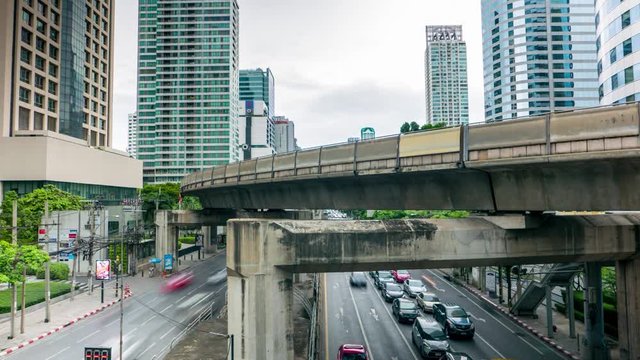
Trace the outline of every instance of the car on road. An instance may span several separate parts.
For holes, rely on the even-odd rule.
[[[410,273],[406,270],[391,270],[391,273],[393,277],[397,283],[402,283],[406,280],[411,278],[411,277]]]
[[[471,356],[463,352],[447,352],[446,356],[446,360],[472,360]]]
[[[367,281],[366,276],[364,272],[352,272],[349,279],[350,283],[351,286],[362,287],[367,287]]]
[[[408,279],[404,281],[403,285],[403,289],[405,293],[407,293],[408,296],[413,298],[417,296],[418,293],[426,292],[427,290],[426,286],[423,284],[421,280],[413,279]]]
[[[162,292],[167,293],[179,290],[188,286],[193,282],[194,276],[192,272],[188,271],[184,272],[178,273],[172,276],[162,285],[161,290]]]
[[[450,350],[450,345],[447,337],[438,323],[433,321],[429,321],[425,318],[419,316],[414,323],[412,330],[412,342],[418,349],[422,358],[425,359],[435,359],[439,360],[445,358],[446,353]]]
[[[375,279],[375,283],[378,289],[382,289],[384,283],[393,282],[395,281],[393,277],[389,271],[378,271],[376,276]]]
[[[391,303],[394,299],[398,298],[402,298],[404,295],[403,289],[400,285],[393,282],[388,282],[383,285],[383,290],[382,288],[381,293],[385,301]]]
[[[422,292],[417,294],[416,301],[418,306],[424,311],[428,313],[432,313],[433,311],[433,305],[440,302],[440,300],[435,294],[427,292]]]
[[[365,360],[369,359],[368,353],[366,349],[363,345],[357,344],[344,344],[339,347],[337,356],[337,360]]]
[[[418,317],[419,313],[418,309],[414,302],[410,300],[402,298],[398,298],[393,300],[392,307],[392,312],[399,322],[405,321],[410,323],[414,321]]]
[[[433,305],[433,317],[443,328],[446,335],[450,337],[453,336],[457,336],[473,338],[475,331],[475,326],[470,317],[463,308],[457,305],[438,303]]]

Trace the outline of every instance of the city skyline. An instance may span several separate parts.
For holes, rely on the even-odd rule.
[[[240,69],[269,67],[278,77],[278,114],[285,114],[296,121],[297,138],[302,147],[339,142],[366,126],[374,126],[379,135],[398,133],[400,125],[407,120],[425,123],[424,84],[424,27],[429,24],[450,23],[461,24],[465,29],[469,58],[481,59],[480,2],[469,4],[460,0],[429,6],[418,1],[407,2],[403,8],[386,9],[383,1],[374,1],[364,10],[354,4],[331,1],[327,4],[307,4],[303,7],[286,0],[265,4],[252,0],[240,0]],[[135,59],[137,23],[137,1],[117,4],[116,11],[114,110],[114,148],[126,149],[127,115],[135,110],[136,68]],[[482,62],[477,60],[469,64],[470,122],[483,122]],[[390,17],[394,18],[394,26],[389,28],[374,25]],[[331,28],[325,27],[328,20],[336,25]],[[456,10],[464,7],[470,10],[462,13]],[[299,30],[291,33],[292,26]]]

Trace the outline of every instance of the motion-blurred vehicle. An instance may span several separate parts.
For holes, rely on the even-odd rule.
[[[226,280],[227,274],[226,269],[223,269],[210,276],[207,280],[207,283],[212,284],[216,284],[222,282]]]
[[[403,288],[404,292],[406,292],[408,296],[412,298],[416,297],[418,293],[426,292],[427,291],[426,287],[422,282],[421,280],[411,279],[406,279],[403,284]]]
[[[383,288],[381,291],[381,293],[385,301],[391,303],[394,299],[398,298],[402,298],[404,295],[404,293],[400,285],[393,282],[390,282],[383,284]]]
[[[186,287],[192,283],[194,276],[192,272],[188,271],[189,272],[185,272],[179,273],[169,278],[161,287],[161,291],[165,293],[173,292]]]
[[[422,358],[425,359],[435,359],[439,360],[445,358],[446,352],[450,350],[450,345],[447,340],[448,339],[437,322],[429,321],[422,317],[417,317],[412,329],[412,342],[418,349]]]
[[[428,313],[432,313],[433,311],[433,304],[438,303],[440,303],[440,300],[435,294],[426,292],[422,292],[417,294],[416,300],[418,307],[419,307],[423,310]]]
[[[367,287],[367,283],[366,276],[364,272],[352,272],[349,279],[350,283],[351,286],[362,287]]]
[[[404,281],[411,278],[411,277],[410,273],[406,270],[391,270],[391,273],[393,277],[397,283],[404,283]]]
[[[378,289],[382,289],[383,288],[383,284],[395,281],[393,277],[389,271],[378,271],[374,281]]]
[[[475,327],[470,317],[462,307],[454,305],[438,303],[433,305],[433,317],[443,328],[446,335],[450,337],[456,335],[466,337],[473,338],[475,331]]]
[[[414,302],[410,300],[402,298],[394,299],[392,306],[392,311],[395,316],[399,322],[407,322],[411,323],[418,317],[419,313],[418,309]]]
[[[344,344],[339,347],[337,356],[337,360],[365,360],[369,359],[367,350],[363,345],[357,344]]]

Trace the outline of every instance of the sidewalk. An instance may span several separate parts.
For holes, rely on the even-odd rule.
[[[454,281],[480,297],[483,301],[490,304],[511,318],[514,322],[518,324],[555,348],[560,352],[565,354],[568,358],[579,359],[583,358],[580,350],[584,350],[583,339],[583,335],[585,332],[585,326],[583,322],[576,320],[575,325],[576,338],[569,337],[569,318],[553,309],[552,314],[553,323],[557,329],[552,338],[548,337],[546,306],[544,302],[537,308],[537,318],[511,315],[506,302],[507,287],[503,288],[504,300],[504,304],[499,304],[499,297],[491,298],[486,293],[482,293],[472,285],[467,284],[459,279],[454,279],[453,275],[447,269],[442,271]],[[617,348],[617,343],[613,340],[609,339],[611,344],[610,349],[611,359],[619,359],[619,354]]]

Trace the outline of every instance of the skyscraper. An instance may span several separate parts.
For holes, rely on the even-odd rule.
[[[599,79],[599,91],[600,103],[604,105],[627,102],[640,101],[640,0],[596,0],[596,26],[598,57],[597,67]]]
[[[246,70],[240,70],[239,86],[240,90],[240,101],[253,100],[259,100],[264,102],[268,108],[268,117],[273,118],[275,111],[275,104],[274,100],[275,94],[275,83],[273,75],[270,69],[263,70],[259,68],[258,69]]]
[[[574,0],[568,1],[546,0],[482,0],[482,14],[485,108],[485,120],[489,122],[580,107],[594,106],[598,104],[596,61],[596,40],[594,18],[594,0]]]
[[[241,147],[243,155],[242,159],[245,160],[275,154],[274,141],[274,125],[272,120],[268,115],[268,108],[263,100],[248,100],[240,102],[240,137]]]
[[[462,26],[440,25],[438,26],[426,26],[425,77],[427,123],[433,124],[440,123],[445,123],[449,126],[467,124],[469,119],[467,70],[467,60],[466,43],[462,40]]]
[[[144,183],[179,182],[184,175],[204,168],[233,162],[240,158],[239,138],[238,101],[238,5],[236,0],[226,2],[191,0],[139,0],[139,23],[138,96],[137,109],[139,126],[137,146],[138,158],[144,162]]]
[[[283,116],[273,116],[274,130],[274,143],[275,149],[277,153],[284,153],[294,151],[297,149],[297,145],[295,135],[295,127],[294,122],[289,120],[287,117]]]
[[[128,134],[127,149],[127,153],[132,157],[137,157],[137,128],[138,124],[137,113],[132,113],[128,114]]]

